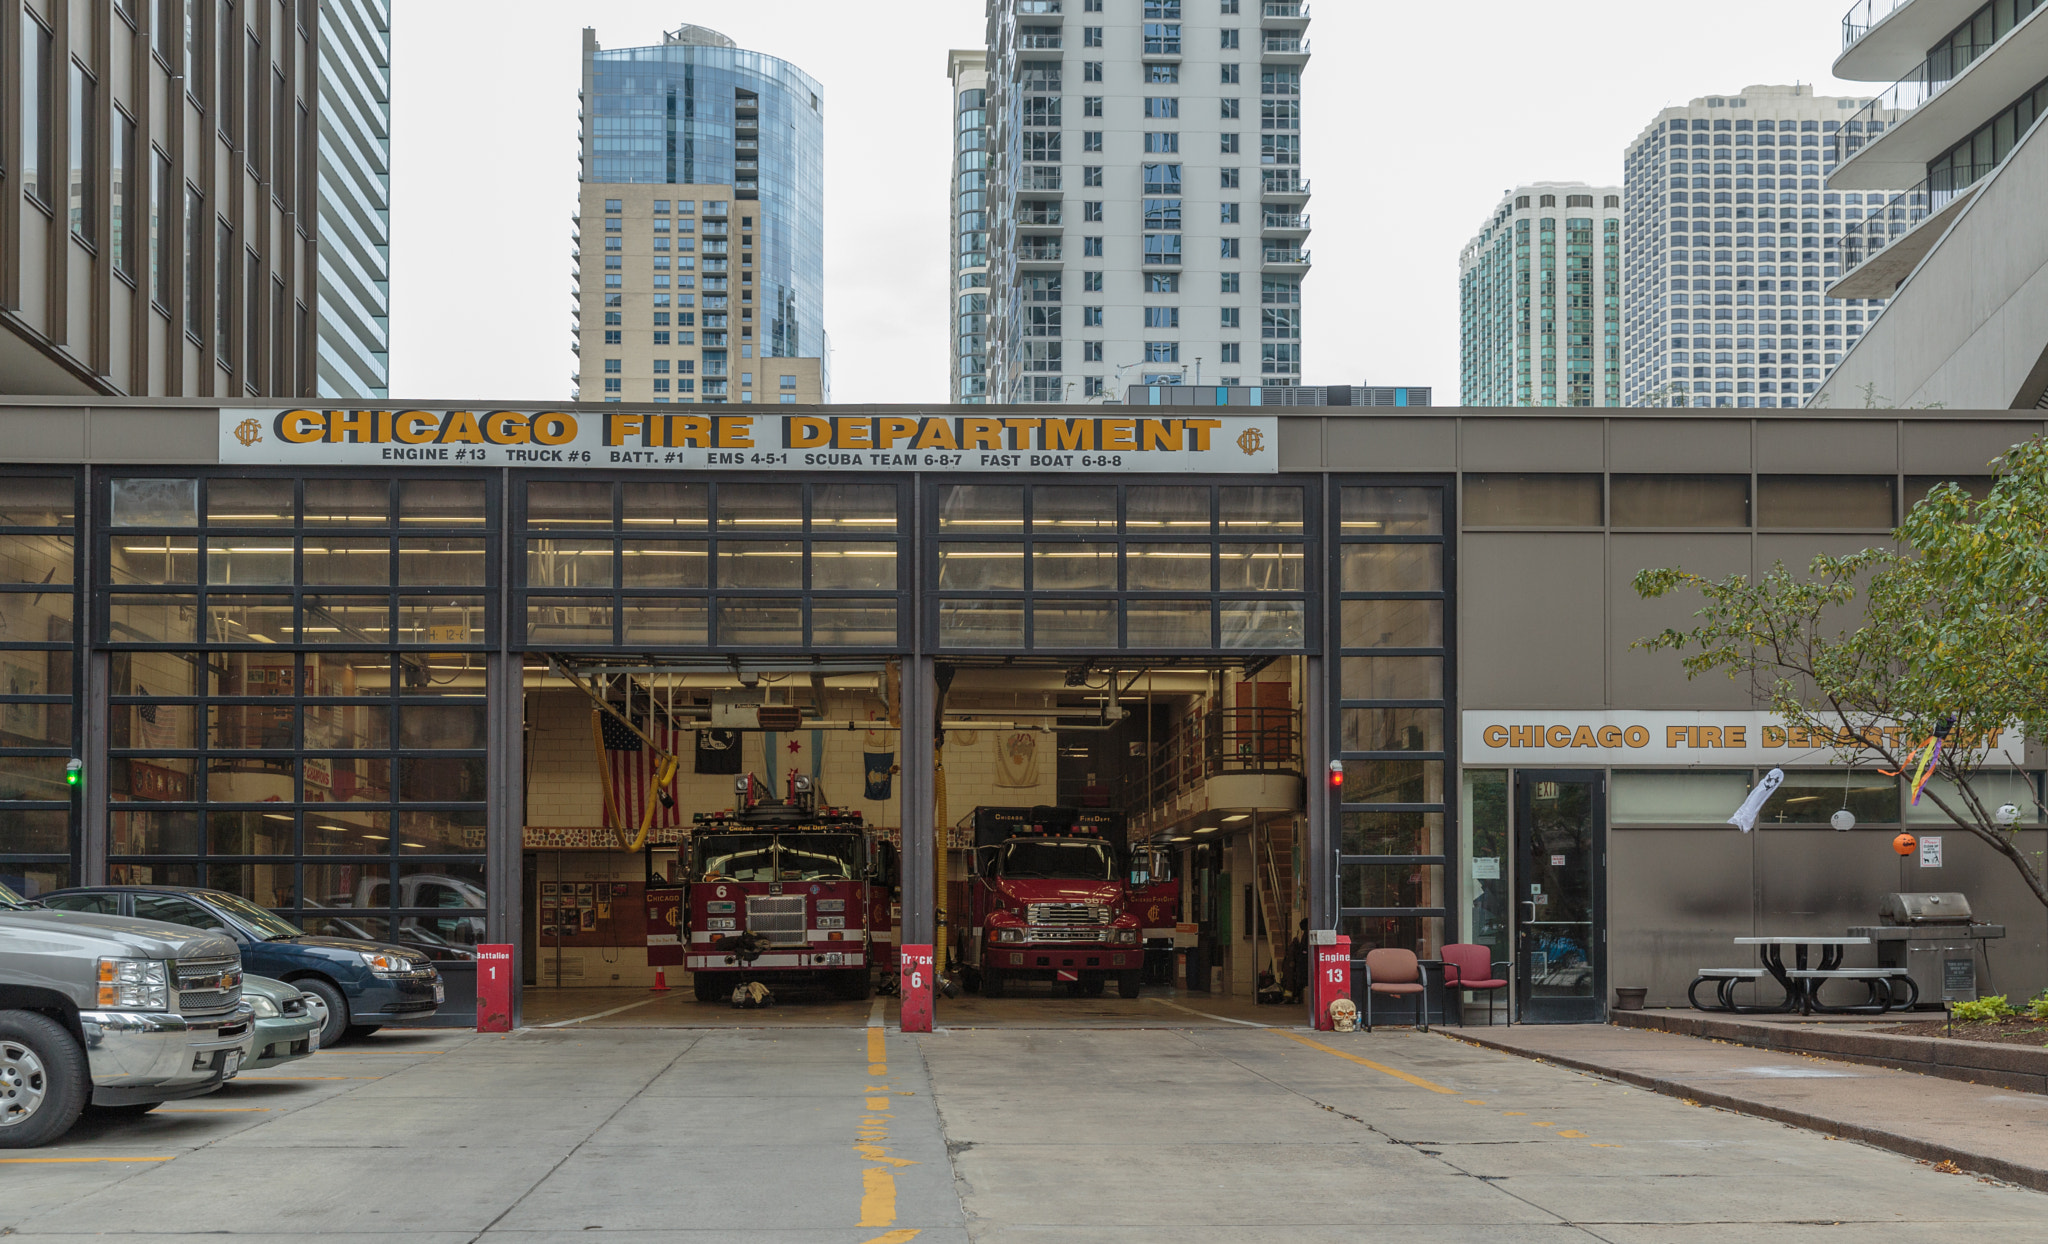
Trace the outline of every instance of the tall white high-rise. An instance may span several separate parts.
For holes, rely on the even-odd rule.
[[[1579,182],[1537,182],[1509,190],[1460,255],[1461,350],[1461,402],[1467,406],[1620,406],[1621,400],[1622,191],[1617,187],[1598,187]]]
[[[322,397],[386,397],[389,387],[391,13],[389,0],[323,0],[319,7],[318,68],[320,82],[318,236],[319,253],[318,392]]]
[[[950,156],[952,192],[949,304],[948,315],[954,327],[949,355],[949,400],[966,405],[987,403],[987,374],[989,163],[987,136],[987,56],[981,49],[951,51],[947,61],[954,102],[955,139]]]
[[[1301,176],[1300,83],[1308,58],[1308,5],[1297,0],[988,0],[988,397],[999,402],[1118,401],[1129,383],[1299,384],[1301,282],[1308,269],[1308,181]]]
[[[1810,86],[1751,86],[1734,95],[1703,97],[1661,112],[1630,146],[1626,163],[1625,399],[1626,405],[1792,408],[1813,394],[1883,306],[1883,299],[1830,299],[1825,292],[1842,273],[1843,227],[1882,207],[1891,194],[1823,191],[1823,182],[1836,163],[1834,135],[1871,100],[1815,96]]]

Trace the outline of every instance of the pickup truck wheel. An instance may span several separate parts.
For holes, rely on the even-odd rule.
[[[1140,997],[1141,983],[1141,971],[1126,971],[1117,973],[1118,987],[1118,996],[1123,999],[1136,999]]]
[[[345,998],[337,987],[322,978],[306,978],[291,982],[304,992],[312,994],[320,999],[325,1008],[324,1023],[320,1033],[320,1048],[325,1050],[339,1044],[350,1031],[349,1009]]]
[[[1003,971],[992,967],[985,967],[981,974],[981,995],[986,998],[998,998],[1003,996],[1005,983]]]
[[[89,1074],[84,1052],[69,1032],[49,1018],[31,1011],[0,1012],[0,1148],[32,1148],[56,1139],[72,1127],[90,1096]]]

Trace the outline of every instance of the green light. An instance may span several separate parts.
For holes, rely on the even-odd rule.
[[[67,787],[78,788],[82,786],[83,770],[82,760],[72,759],[67,763],[66,776]]]

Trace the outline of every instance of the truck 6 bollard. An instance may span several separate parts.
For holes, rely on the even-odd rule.
[[[1314,931],[1311,935],[1314,958],[1314,978],[1311,990],[1313,1028],[1323,1031],[1335,1030],[1330,1006],[1339,1000],[1349,1001],[1351,997],[1350,966],[1350,942],[1348,937],[1327,931]]]
[[[932,946],[925,944],[907,944],[902,947],[900,962],[900,1000],[899,1027],[904,1032],[929,1032],[933,1030],[934,955]]]
[[[998,997],[1014,982],[1045,979],[1083,996],[1098,996],[1113,979],[1122,999],[1139,997],[1144,959],[1144,913],[1135,910],[1128,872],[1122,865],[1122,815],[1048,806],[1028,809],[978,808],[974,815],[976,847],[968,894],[969,914],[965,958],[985,997]]]

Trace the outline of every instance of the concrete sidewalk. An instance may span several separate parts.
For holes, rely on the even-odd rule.
[[[1965,1170],[2048,1192],[2048,1097],[1885,1068],[1765,1050],[1649,1030],[1601,1025],[1520,1025],[1510,1028],[1436,1029],[1451,1038],[1596,1074],[1670,1096],[1856,1140],[1925,1161],[1950,1162]]]

